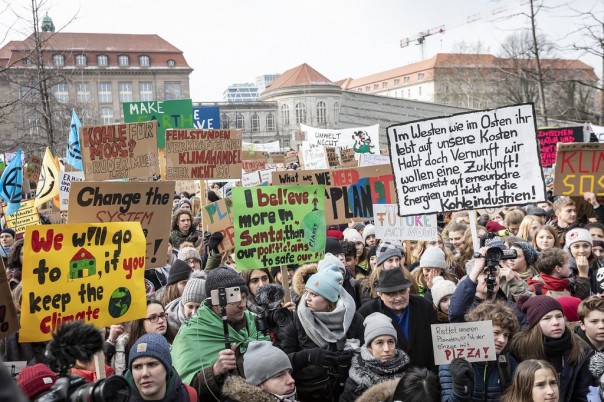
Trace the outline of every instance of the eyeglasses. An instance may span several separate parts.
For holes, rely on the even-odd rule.
[[[257,284],[261,281],[264,282],[268,282],[269,278],[267,275],[263,275],[265,276],[255,278],[251,278],[250,281],[251,284]]]
[[[199,263],[200,265],[200,261],[196,259],[192,258],[191,258],[184,261],[188,264]]]
[[[160,318],[163,321],[167,320],[166,319],[166,315],[165,313],[161,313],[158,315],[159,314],[154,314],[150,316],[145,318],[145,320],[149,320],[152,323],[157,323]]]

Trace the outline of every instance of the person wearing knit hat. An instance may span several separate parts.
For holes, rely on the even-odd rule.
[[[576,228],[567,232],[564,249],[567,250],[571,257],[569,262],[572,269],[581,272],[595,272],[597,268],[597,263],[594,258],[592,250],[593,244],[593,239],[590,232],[586,229],[580,228]],[[602,290],[604,285],[604,278],[600,278],[596,277],[594,281],[592,277],[591,292],[598,295]]]
[[[181,296],[192,272],[193,272],[190,266],[182,260],[176,259],[172,265],[168,274],[167,284],[154,293],[154,298],[160,301],[165,306],[174,300]]]
[[[595,353],[590,359],[589,369],[595,380],[595,383],[600,385],[598,386],[589,386],[589,393],[587,396],[587,402],[601,402],[604,398],[604,353]]]
[[[501,282],[501,287],[505,294],[509,296],[516,297],[520,294],[525,293],[526,284],[525,283],[539,275],[539,272],[534,265],[538,258],[538,253],[528,242],[520,241],[511,244],[510,249],[516,252],[516,258],[509,261],[509,269],[514,272],[508,277],[503,270],[500,280]]]
[[[366,225],[361,222],[354,222],[352,226],[352,228],[356,230],[362,235],[364,234],[364,230],[366,226]]]
[[[363,239],[366,246],[371,247],[376,246],[375,227],[373,224],[368,224],[363,231]]]
[[[162,400],[169,395],[172,401],[197,401],[197,393],[193,388],[183,383],[172,365],[172,359],[170,353],[170,346],[163,335],[152,333],[141,336],[131,348],[129,355],[129,370],[125,373],[125,377],[129,384],[133,395],[130,401],[149,400]]]
[[[17,381],[18,385],[24,393],[30,400],[35,401],[48,393],[57,380],[57,375],[45,364],[38,363],[37,365],[24,367],[19,374]]]
[[[592,252],[594,256],[595,261],[597,262],[599,268],[604,268],[604,241],[600,240],[593,240]]]
[[[191,275],[183,291],[182,296],[172,301],[164,308],[167,315],[170,326],[177,329],[192,316],[196,314],[197,310],[206,298],[205,285],[205,274],[200,271],[194,271]]]
[[[344,251],[340,241],[333,237],[327,237],[326,242],[325,253],[330,253],[341,259],[343,263],[344,261]]]
[[[5,267],[7,266],[8,259],[11,246],[15,243],[15,231],[9,228],[5,228],[0,231],[0,257],[2,257]]]
[[[451,298],[457,286],[453,281],[447,280],[441,276],[433,277],[431,293],[433,303],[437,311],[437,318],[440,323],[449,323],[448,312]]]
[[[360,233],[356,230],[352,228],[346,228],[343,232],[344,240],[356,243],[358,242],[363,243],[363,238]]]
[[[308,303],[312,305],[316,295],[317,295],[330,302],[335,303],[340,296],[340,283],[343,279],[342,275],[335,265],[326,265],[324,269],[311,276],[306,283],[306,287],[313,295],[307,298]],[[320,300],[319,303],[323,303]]]
[[[337,225],[332,225],[330,226],[329,226],[326,232],[327,238],[333,238],[339,241],[344,239],[344,236],[342,231],[340,231]]]
[[[447,280],[452,281],[456,280],[455,276],[448,271],[444,251],[439,247],[427,247],[421,255],[418,268],[417,268],[411,273],[418,287],[419,294],[425,297],[430,301],[432,301],[432,297],[431,290],[433,286],[433,280],[437,277],[442,277]]]
[[[181,199],[178,204],[178,209],[191,210],[192,210],[192,204],[190,200],[186,198],[181,198]]]
[[[489,221],[486,225],[485,227],[488,233],[498,233],[502,231],[505,231],[506,229],[504,226],[499,223],[495,221]]]
[[[201,270],[201,266],[202,262],[201,257],[198,251],[194,247],[186,246],[181,248],[178,252],[178,259],[185,262],[190,266],[193,271],[197,271]]]
[[[384,314],[376,312],[369,315],[364,319],[363,324],[365,328],[364,335],[365,347],[369,347],[374,339],[379,337],[386,336],[392,337],[394,341],[393,345],[396,345],[397,335],[396,329],[392,325],[392,319]]]
[[[510,344],[510,352],[520,360],[535,359],[546,360],[553,364],[560,376],[560,401],[585,400],[589,386],[593,380],[589,368],[589,357],[591,353],[590,347],[575,333],[565,325],[565,319],[562,306],[557,300],[549,296],[537,296],[529,297],[523,296],[518,299],[517,304],[528,320],[528,328],[515,335]]]
[[[255,320],[256,315],[245,308],[249,291],[245,282],[234,269],[224,266],[220,266],[207,273],[205,285],[206,299],[195,314],[181,327],[172,345],[173,364],[185,383],[191,384],[198,392],[200,400],[223,400],[220,386],[229,372],[243,376],[243,360],[249,344],[252,340],[269,340],[268,336],[258,331]],[[226,306],[213,305],[211,292],[222,288],[239,288],[240,300],[227,303]],[[226,348],[224,335],[225,327],[229,335],[230,347]],[[223,321],[223,310],[227,318]]]
[[[566,322],[575,323],[579,322],[578,309],[581,302],[581,299],[571,296],[562,296],[555,299],[558,301],[562,307],[562,310],[566,319]]]
[[[378,246],[376,252],[377,259],[376,262],[378,266],[384,265],[384,269],[391,269],[400,266],[400,262],[402,257],[402,252],[395,242],[389,241],[382,241]]]

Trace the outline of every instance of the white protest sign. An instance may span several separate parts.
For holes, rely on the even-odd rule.
[[[403,216],[504,206],[541,202],[545,200],[545,188],[538,146],[533,104],[525,104],[484,111],[467,113],[392,126],[387,129],[387,134],[398,199],[399,215]]]
[[[483,321],[459,323],[437,324],[431,324],[431,330],[432,336],[435,365],[450,364],[454,358],[463,358],[470,362],[488,361],[492,361],[496,360],[496,352],[494,344],[492,321]]]
[[[379,145],[379,125],[335,130],[331,130],[311,127],[301,124],[301,131],[306,133],[306,140],[312,144],[322,145],[326,147],[331,147],[350,148],[354,149],[357,158],[362,154],[380,154]]]
[[[280,148],[279,141],[272,141],[274,142],[258,144],[260,143],[250,143],[242,142],[242,150],[256,151],[261,152],[280,152]]]
[[[241,181],[243,187],[255,186],[259,186],[263,183],[272,184],[272,172],[276,171],[276,168],[271,168],[248,173],[243,173]]]
[[[383,240],[408,240],[419,241],[423,240],[430,241],[437,239],[438,230],[436,214],[400,217],[397,213],[399,207],[395,204],[373,204],[375,234],[376,238]]]
[[[596,137],[600,143],[604,143],[604,126],[600,126],[591,124],[591,128]]]
[[[361,154],[359,160],[359,166],[361,167],[378,165],[389,164],[390,162],[390,157],[387,155],[362,154]]]
[[[300,151],[302,155],[303,168],[307,170],[330,169],[327,161],[326,150],[324,146],[320,145],[312,144],[308,142],[303,142],[300,147]]]
[[[84,172],[80,171],[73,171],[71,172],[61,172],[60,176],[61,178],[59,190],[60,202],[60,211],[67,211],[69,202],[69,193],[72,181],[84,181]]]

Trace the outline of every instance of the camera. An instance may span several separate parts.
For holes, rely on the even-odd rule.
[[[80,377],[72,375],[59,378],[48,393],[38,400],[40,402],[59,402],[63,401],[76,402],[103,402],[108,401],[125,402],[130,400],[130,388],[128,382],[122,376],[113,376],[90,383]]]
[[[291,312],[285,308],[278,307],[270,309],[267,308],[256,316],[256,326],[258,331],[266,333],[275,328],[287,326],[292,320],[291,316]]]

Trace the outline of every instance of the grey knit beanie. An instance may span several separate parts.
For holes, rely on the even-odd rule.
[[[443,270],[447,268],[446,264],[444,251],[438,247],[427,247],[421,257],[419,267],[422,268],[434,268],[443,269]]]
[[[156,333],[150,333],[142,336],[135,343],[130,350],[128,364],[129,369],[132,370],[133,361],[141,357],[153,357],[160,361],[165,368],[167,373],[171,373],[172,364],[172,360],[170,352],[170,346],[163,335]]]
[[[395,242],[391,241],[382,241],[378,246],[376,252],[377,262],[376,260],[377,265],[380,265],[390,258],[396,256],[402,258],[402,251]]]
[[[247,383],[257,386],[286,369],[292,369],[291,363],[287,355],[280,349],[274,346],[268,341],[254,341],[249,343],[246,353],[244,355],[244,371]]]
[[[239,287],[242,293],[249,294],[249,290],[244,280],[239,275],[237,272],[230,268],[225,266],[220,266],[208,272],[205,286],[206,294],[210,295],[212,291],[221,288]]]
[[[383,314],[378,312],[374,312],[366,317],[362,324],[365,326],[364,334],[365,346],[368,347],[374,339],[380,336],[388,335],[393,337],[396,342],[397,338],[397,330],[393,327],[391,318]]]
[[[201,271],[194,271],[191,275],[184,289],[182,294],[181,301],[183,305],[189,302],[196,302],[201,304],[206,299],[205,284],[204,273]]]
[[[176,259],[172,265],[169,272],[168,277],[167,285],[175,284],[183,280],[188,280],[192,272],[192,268],[188,264],[181,260]]]

